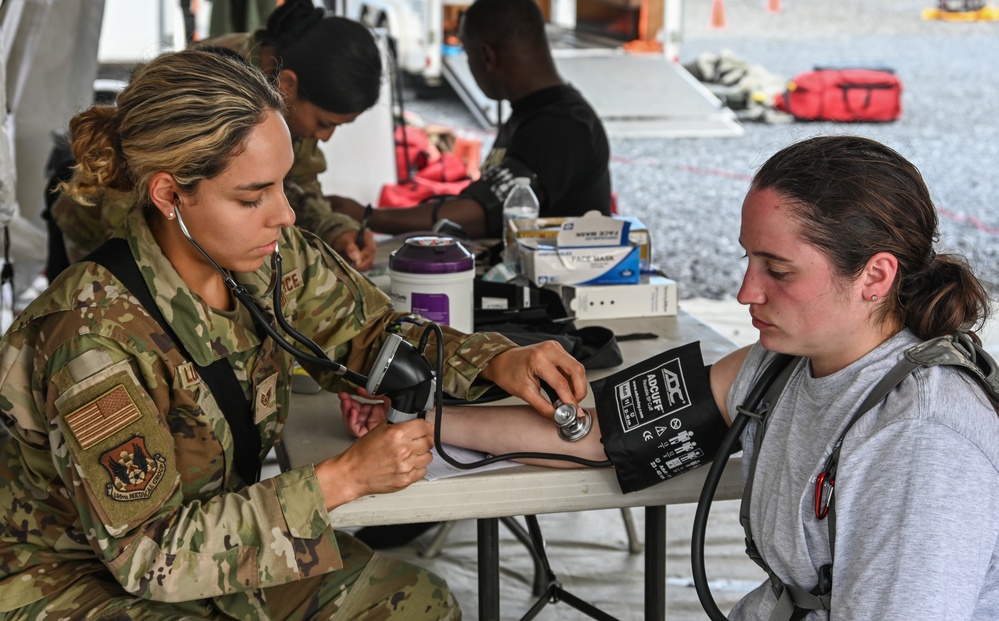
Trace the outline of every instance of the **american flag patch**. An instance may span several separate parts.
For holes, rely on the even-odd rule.
[[[65,420],[83,449],[88,449],[118,431],[140,418],[141,414],[123,385],[119,385],[66,416]]]

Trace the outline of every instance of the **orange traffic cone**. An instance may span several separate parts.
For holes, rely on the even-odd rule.
[[[711,13],[711,20],[710,24],[712,28],[716,28],[720,29],[726,27],[726,23],[723,0],[712,0]]]
[[[781,8],[781,0],[768,0],[768,11],[773,12],[779,12]]]

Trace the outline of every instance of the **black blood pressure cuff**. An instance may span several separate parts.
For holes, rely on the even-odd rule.
[[[503,215],[503,204],[510,191],[514,186],[514,179],[521,177],[531,178],[531,187],[540,200],[541,196],[538,178],[526,164],[513,157],[507,157],[497,164],[486,169],[480,178],[467,186],[460,194],[460,198],[471,198],[484,207],[486,219],[486,238],[500,238],[504,235],[502,231]]]
[[[591,384],[593,391],[605,452],[614,466],[623,493],[641,490],[710,462],[720,446],[728,428],[711,394],[708,370],[703,363],[698,341],[667,351]]]

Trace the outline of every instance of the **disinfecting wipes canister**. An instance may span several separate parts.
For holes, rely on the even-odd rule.
[[[395,310],[417,314],[431,321],[450,326],[467,334],[473,331],[473,298],[474,258],[460,242],[448,237],[415,237],[406,240],[403,246],[391,254],[389,260],[390,294]]]

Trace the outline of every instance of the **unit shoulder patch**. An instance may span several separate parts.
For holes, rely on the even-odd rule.
[[[54,403],[58,423],[66,440],[65,466],[78,475],[99,520],[114,537],[139,524],[157,511],[173,492],[178,482],[172,437],[151,396],[136,376],[128,361],[121,361],[81,381],[69,385]]]
[[[100,461],[110,476],[110,480],[105,489],[108,496],[119,501],[147,500],[162,480],[166,469],[166,459],[160,454],[150,454],[143,436],[136,435],[105,452],[100,456]]]

